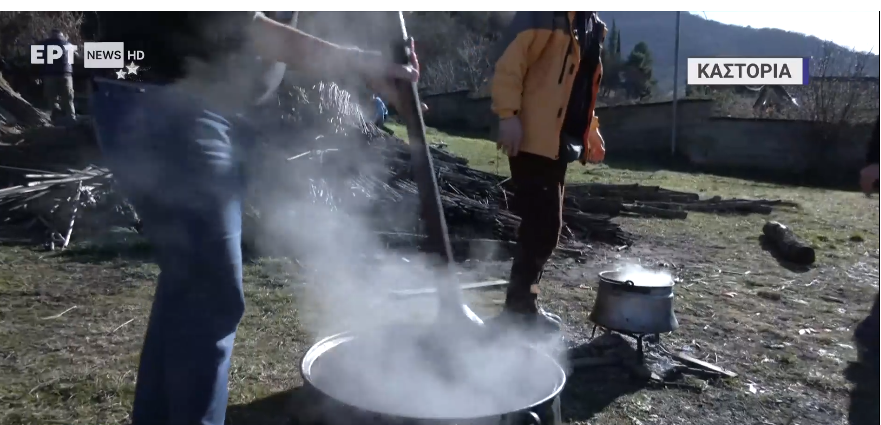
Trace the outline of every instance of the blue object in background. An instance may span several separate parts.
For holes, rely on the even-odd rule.
[[[379,96],[374,95],[375,117],[374,122],[378,124],[384,123],[386,119],[388,114],[388,110],[384,103]]]

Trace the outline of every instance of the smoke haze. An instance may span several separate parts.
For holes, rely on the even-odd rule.
[[[464,417],[518,410],[551,394],[562,381],[558,367],[540,352],[528,346],[537,336],[511,333],[492,341],[465,338],[468,329],[444,328],[441,333],[434,324],[438,306],[435,297],[393,299],[388,295],[392,289],[456,285],[470,276],[464,270],[437,268],[429,256],[397,253],[386,249],[374,230],[375,217],[371,215],[370,195],[360,196],[352,179],[360,173],[380,173],[387,168],[381,158],[361,154],[356,144],[363,143],[361,111],[347,93],[336,91],[331,110],[323,109],[317,122],[299,123],[295,134],[282,126],[275,132],[262,127],[259,142],[273,141],[270,145],[337,148],[344,151],[327,156],[348,158],[338,163],[306,158],[288,161],[283,150],[251,160],[250,193],[260,193],[255,201],[261,212],[256,230],[258,251],[294,256],[305,269],[291,272],[302,274],[307,283],[296,292],[302,321],[316,338],[348,330],[362,336],[327,353],[314,364],[314,377],[321,389],[350,404],[373,410],[413,416],[437,417],[452,414]],[[242,95],[253,81],[231,69],[213,70],[206,80],[196,65],[181,86],[227,108],[247,105]],[[344,31],[372,27],[374,36],[387,30],[390,38],[396,29],[388,23],[388,14],[361,13],[358,25],[327,12],[316,26],[326,31]],[[386,221],[416,222],[418,208],[404,203],[396,213],[380,218]],[[377,331],[403,325],[406,331],[394,332]],[[451,365],[456,373],[447,376],[440,370]],[[213,85],[218,80],[226,81],[224,89]]]

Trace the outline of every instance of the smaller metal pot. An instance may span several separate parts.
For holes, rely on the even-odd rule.
[[[659,285],[655,282],[650,286],[636,282],[623,280],[621,271],[600,271],[598,291],[593,308],[589,316],[589,320],[599,326],[615,331],[632,334],[657,334],[675,331],[679,325],[674,312],[673,302],[674,296],[673,291],[674,283],[671,277],[668,284]]]

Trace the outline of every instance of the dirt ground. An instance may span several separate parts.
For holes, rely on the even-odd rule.
[[[879,285],[879,200],[856,193],[779,186],[711,176],[600,167],[576,171],[578,179],[625,183],[636,182],[729,197],[783,199],[799,202],[802,207],[762,216],[726,216],[692,213],[687,220],[618,219],[624,228],[638,235],[637,244],[626,250],[595,243],[582,259],[555,258],[547,269],[543,297],[546,308],[564,316],[572,340],[586,339],[592,325],[586,320],[595,296],[595,273],[628,259],[655,267],[665,267],[682,280],[676,287],[676,312],[681,328],[662,338],[664,344],[738,373],[738,378],[709,382],[693,380],[688,387],[640,385],[618,368],[594,368],[575,371],[563,393],[563,417],[571,424],[844,424],[847,411],[848,385],[841,372],[855,356],[851,334],[856,323],[866,315]],[[0,424],[126,424],[133,394],[136,367],[157,270],[140,244],[130,244],[47,253],[6,238],[0,248]],[[287,424],[297,417],[304,401],[298,400],[299,358],[314,338],[301,323],[308,312],[294,287],[299,281],[274,260],[260,259],[247,264],[245,282],[247,310],[239,331],[230,377],[229,424]],[[769,218],[782,220],[817,248],[818,260],[813,267],[802,269],[779,262],[758,243],[762,224]],[[494,313],[503,298],[502,288],[469,293],[473,306],[482,316]],[[471,263],[486,277],[505,278],[507,263]]]

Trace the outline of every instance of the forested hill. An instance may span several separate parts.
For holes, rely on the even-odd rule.
[[[713,56],[812,56],[816,57],[822,54],[824,41],[816,37],[775,29],[762,29],[723,24],[689,13],[682,13],[680,31],[680,83],[685,81],[685,66],[688,57]],[[676,12],[612,12],[599,12],[601,19],[611,28],[613,20],[621,35],[621,52],[625,55],[640,41],[647,43],[654,59],[653,74],[660,87],[669,89],[673,79]],[[844,67],[854,62],[854,55],[844,48],[836,45],[837,63]],[[866,75],[879,76],[879,56],[873,55],[866,67]],[[822,21],[818,20],[817,25],[822,25]]]

